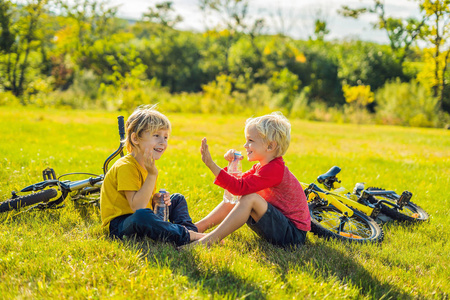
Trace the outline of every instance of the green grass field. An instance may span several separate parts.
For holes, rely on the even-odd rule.
[[[383,227],[385,238],[381,245],[354,245],[320,239],[308,232],[307,244],[294,252],[276,248],[258,238],[245,226],[225,239],[223,245],[179,251],[173,245],[143,241],[110,241],[100,226],[99,210],[95,207],[77,207],[69,199],[63,209],[18,214],[13,212],[0,215],[0,299],[20,298],[43,299],[51,298],[216,299],[319,299],[327,297],[331,299],[448,299],[450,295],[450,232],[449,228],[450,202],[450,131],[439,129],[424,129],[381,126],[343,125],[292,120],[292,142],[284,161],[301,182],[311,182],[334,165],[340,165],[342,185],[351,189],[357,181],[398,191],[409,190],[414,194],[412,201],[430,213],[430,222],[415,225],[389,224]],[[104,159],[118,147],[117,113],[32,109],[0,107],[0,197],[5,200],[11,191],[41,180],[41,171],[48,166],[53,167],[58,175],[75,171],[101,174]],[[159,187],[186,195],[194,221],[201,219],[221,201],[223,191],[213,184],[213,176],[201,161],[199,150],[201,138],[207,136],[212,154],[220,165],[224,166],[223,153],[230,148],[243,149],[244,140],[243,127],[246,118],[241,116],[225,116],[170,114],[173,130],[168,149],[159,163]],[[251,163],[243,162],[244,169],[250,168]]]

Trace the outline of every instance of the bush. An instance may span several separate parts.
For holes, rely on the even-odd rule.
[[[3,93],[0,89],[0,106],[6,105],[11,106],[19,105],[20,104],[20,100],[11,92],[10,91],[4,92]]]
[[[376,92],[375,97],[377,104],[376,110],[377,112],[377,119],[379,123],[386,124],[414,126],[429,127],[438,126],[440,122],[437,105],[439,100],[431,96],[430,92],[416,81],[412,81],[408,83],[403,83],[399,79],[385,84],[385,86]]]

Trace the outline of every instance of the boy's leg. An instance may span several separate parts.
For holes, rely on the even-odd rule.
[[[210,233],[205,236],[197,241],[197,242],[205,244],[210,244],[218,242],[234,231],[236,230],[246,223],[250,216],[257,222],[267,211],[268,203],[262,197],[257,194],[250,194],[242,197],[232,210],[219,226]]]
[[[221,223],[235,206],[235,204],[225,203],[226,202],[222,202],[214,208],[206,217],[199,221],[195,223],[196,227],[198,228],[198,232],[203,232],[210,228],[211,228]]]
[[[284,247],[288,247],[292,246],[296,247],[305,243],[306,236],[306,232],[299,229],[284,215],[279,210],[269,203],[266,213],[258,220],[251,218],[248,219],[247,224],[255,233],[272,244]]]
[[[197,232],[198,230],[196,226],[193,223],[188,211],[188,208],[186,200],[184,196],[178,193],[176,193],[171,195],[171,204],[169,207],[169,219],[172,223],[182,225],[186,227],[187,229],[192,230]]]
[[[191,233],[183,226],[163,221],[156,216],[151,209],[140,209],[123,220],[119,225],[117,237],[122,238],[125,236],[131,236],[135,235],[138,237],[148,237],[156,241],[167,241],[176,243],[178,246],[186,244],[195,239],[191,237]]]

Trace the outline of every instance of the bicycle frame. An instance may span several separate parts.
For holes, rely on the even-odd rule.
[[[328,191],[323,190],[313,183],[311,184],[301,183],[302,187],[307,194],[308,202],[310,202],[314,200],[318,200],[327,205],[332,205],[341,211],[345,215],[349,217],[353,216],[353,210],[350,208],[356,209],[364,213],[369,216],[374,217],[380,212],[376,209],[357,202],[357,196],[354,200],[343,195],[345,193],[342,189],[339,193]]]

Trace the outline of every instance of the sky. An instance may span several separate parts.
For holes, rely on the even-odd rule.
[[[306,39],[313,34],[314,26],[314,21],[318,16],[327,22],[330,32],[326,38],[327,40],[336,39],[353,38],[381,43],[388,43],[386,32],[379,30],[373,30],[372,22],[376,21],[376,17],[368,14],[357,20],[343,17],[337,14],[337,10],[343,5],[347,5],[351,7],[359,7],[371,5],[374,0],[249,0],[249,17],[254,19],[263,17],[266,21],[266,34],[283,32],[290,36],[300,39]],[[204,16],[198,7],[198,0],[171,0],[175,11],[184,18],[176,27],[183,30],[204,31],[207,27],[211,28],[220,18],[213,15]],[[110,5],[119,6],[117,16],[134,19],[140,19],[143,13],[147,12],[149,7],[167,0],[109,0]],[[404,18],[418,16],[419,12],[417,2],[410,0],[385,0],[385,10],[387,16]]]

